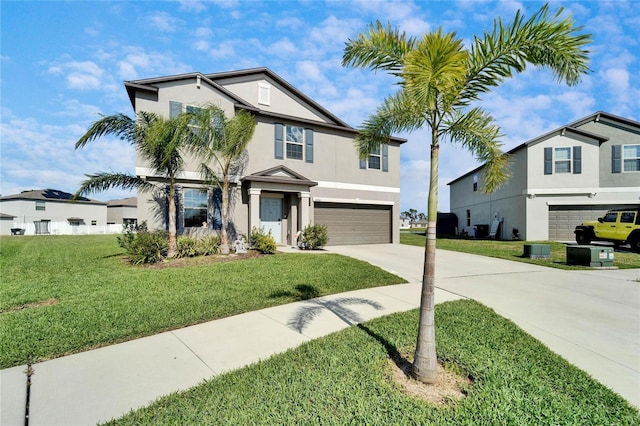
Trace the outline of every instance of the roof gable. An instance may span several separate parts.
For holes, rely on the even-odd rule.
[[[255,173],[244,177],[243,180],[249,182],[284,183],[305,186],[316,186],[317,183],[303,176],[284,166],[277,166],[272,168]]]
[[[300,105],[308,110],[312,113],[325,119],[327,123],[350,129],[353,128],[319,104],[275,73],[266,67],[207,74],[207,77],[223,86],[244,81],[250,82],[252,81],[265,80],[278,86],[284,94],[297,101]],[[259,107],[257,104],[253,106]]]

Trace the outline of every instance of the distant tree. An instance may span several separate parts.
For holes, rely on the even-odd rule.
[[[221,236],[221,249],[224,254],[229,254],[228,236],[229,218],[229,200],[232,196],[230,186],[230,179],[232,174],[237,174],[241,165],[241,158],[254,133],[256,122],[252,114],[243,110],[238,111],[231,119],[227,119],[223,110],[216,106],[210,105],[196,112],[194,121],[197,130],[196,134],[207,149],[201,153],[204,161],[199,168],[209,183],[220,188],[222,195],[221,217],[222,221]],[[211,163],[215,163],[215,167],[211,167]]]
[[[418,220],[423,221],[427,219],[427,215],[425,213],[421,212],[418,215]]]
[[[483,191],[491,192],[508,179],[507,158],[500,149],[500,130],[492,118],[479,104],[480,96],[498,85],[505,79],[525,70],[527,63],[551,70],[558,81],[564,81],[570,85],[576,84],[588,69],[588,51],[582,48],[590,42],[590,35],[578,34],[582,27],[576,27],[571,17],[561,18],[562,9],[550,15],[548,4],[544,6],[527,21],[518,10],[512,24],[505,25],[499,17],[494,22],[493,30],[473,39],[468,49],[464,47],[464,42],[453,33],[445,33],[440,29],[417,38],[411,37],[379,22],[372,24],[354,40],[348,40],[343,57],[343,65],[385,71],[398,78],[398,91],[385,99],[382,105],[363,123],[356,141],[361,158],[365,158],[381,144],[387,142],[392,133],[427,128],[431,136],[431,153],[427,233],[418,338],[412,372],[419,381],[434,383],[437,377],[437,364],[434,319],[434,294],[439,146],[441,139],[460,144],[473,153],[484,163],[485,177]]]
[[[190,124],[193,117],[189,114],[182,114],[174,118],[166,119],[151,113],[142,112],[137,115],[135,120],[123,114],[104,116],[92,124],[87,131],[75,144],[76,149],[83,147],[88,143],[103,136],[111,135],[116,136],[131,143],[142,158],[147,161],[154,173],[167,179],[169,188],[166,196],[168,203],[168,218],[169,246],[167,257],[174,257],[177,250],[176,211],[175,190],[177,175],[183,170],[185,153],[198,153],[202,148],[192,134]],[[125,173],[99,173],[91,175],[87,175],[88,179],[82,182],[75,196],[104,191],[116,187],[124,189],[137,189],[143,191],[158,189],[163,193],[165,184],[156,185],[137,176]]]
[[[416,209],[410,208],[409,210],[402,213],[403,216],[409,219],[413,222],[414,221],[416,220],[417,216],[418,213]]]

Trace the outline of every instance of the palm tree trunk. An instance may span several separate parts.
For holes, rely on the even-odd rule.
[[[221,250],[222,254],[229,254],[230,251],[228,243],[228,236],[227,232],[228,222],[229,187],[228,172],[226,172],[223,180],[222,195],[221,218],[222,222],[221,237]]]
[[[435,289],[436,228],[437,220],[438,164],[439,149],[437,131],[435,128],[432,135],[434,141],[431,147],[431,158],[430,183],[428,201],[428,220],[427,235],[425,245],[425,256],[421,297],[421,303],[418,336],[412,371],[413,376],[418,380],[424,383],[435,383],[438,374],[437,363],[435,331],[434,312],[435,299],[434,295]]]
[[[172,258],[176,256],[177,250],[177,242],[176,219],[176,212],[175,191],[174,178],[170,176],[169,188],[168,205],[169,209],[168,220],[169,244],[167,255],[168,258]]]

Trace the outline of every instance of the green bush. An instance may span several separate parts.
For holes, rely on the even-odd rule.
[[[329,239],[327,231],[327,226],[320,224],[316,224],[314,225],[310,225],[304,228],[302,238],[303,248],[312,250],[316,250],[324,246],[328,243]]]
[[[168,251],[168,235],[166,231],[161,231],[149,232],[145,221],[139,225],[130,225],[125,227],[123,235],[117,237],[118,244],[125,249],[129,258],[130,262],[137,265],[157,263],[165,257]]]
[[[176,257],[181,258],[185,257],[206,256],[218,254],[220,253],[220,237],[216,235],[208,235],[201,238],[198,238],[186,236],[180,236],[177,240],[177,250]]]
[[[211,255],[220,254],[221,240],[219,236],[215,235],[209,235],[204,237],[197,240],[196,246],[196,250],[198,255],[205,256]]]
[[[176,257],[180,258],[187,257],[193,257],[198,255],[197,246],[197,240],[193,238],[186,236],[181,236],[177,238],[177,248]]]
[[[276,243],[270,231],[267,235],[262,228],[256,228],[254,227],[251,232],[250,239],[250,243],[253,248],[258,251],[264,254],[275,254],[277,247]]]

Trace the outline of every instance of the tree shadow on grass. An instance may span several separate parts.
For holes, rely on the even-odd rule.
[[[295,287],[296,292],[288,291],[281,291],[275,292],[270,295],[270,298],[290,297],[297,301],[302,301],[312,299],[320,296],[320,292],[313,286],[305,284],[300,284]]]
[[[357,327],[366,333],[380,343],[385,349],[389,357],[404,374],[407,377],[411,377],[411,363],[408,358],[404,356],[399,352],[395,346],[382,336],[376,333],[369,328],[365,325],[361,324],[357,324]]]

